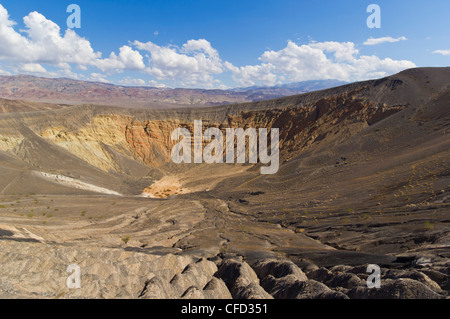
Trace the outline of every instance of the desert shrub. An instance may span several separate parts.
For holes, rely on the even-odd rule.
[[[424,225],[424,229],[427,231],[430,231],[434,229],[434,225],[433,223],[429,221],[425,221]]]

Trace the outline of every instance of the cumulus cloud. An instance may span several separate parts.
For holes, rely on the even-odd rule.
[[[43,65],[36,63],[19,63],[10,67],[13,73],[5,71],[6,73],[3,75],[24,74],[28,74],[36,76],[44,77],[49,78],[68,78],[82,80],[87,78],[80,74],[75,73],[71,70],[70,66],[68,67],[63,64],[58,65],[57,68],[52,68],[52,70],[47,69]]]
[[[129,76],[128,76],[117,82],[120,84],[127,86],[144,86],[160,88],[165,88],[168,87],[164,84],[154,80],[147,81],[143,79],[137,78],[133,78]]]
[[[233,72],[233,77],[235,81],[244,86],[259,84],[276,83],[280,80],[284,81],[293,82],[323,79],[335,79],[345,81],[353,81],[379,77],[398,72],[405,69],[415,67],[413,62],[405,60],[394,60],[389,58],[383,59],[373,55],[369,56],[360,55],[353,42],[314,42],[309,44],[299,45],[289,40],[287,45],[284,49],[277,51],[272,50],[264,52],[259,59],[262,63],[255,66],[247,66],[238,68],[231,65],[226,65],[229,70]]]
[[[94,52],[89,42],[85,39],[78,36],[72,29],[67,29],[63,37],[60,33],[60,27],[37,12],[32,12],[23,18],[26,29],[23,34],[16,32],[14,28],[16,23],[10,19],[7,10],[0,4],[0,44],[0,59],[19,62],[57,64],[59,63],[94,64],[101,54]]]
[[[215,50],[207,40],[201,39],[199,40],[190,40],[180,48],[175,46],[160,46],[150,42],[143,43],[135,40],[132,44],[138,49],[149,53],[148,58],[150,66],[146,70],[147,73],[153,76],[158,80],[169,80],[183,86],[195,86],[200,85],[206,87],[210,87],[218,83],[212,76],[223,73],[224,69],[223,64],[216,49]]]
[[[365,41],[364,44],[365,45],[376,45],[384,43],[392,43],[396,42],[403,41],[407,40],[407,38],[403,36],[401,37],[396,38],[390,37],[371,38],[370,38]]]
[[[48,72],[47,71],[42,65],[35,63],[29,63],[25,64],[20,67],[20,71],[24,72],[25,73],[40,73],[44,74]]]
[[[111,53],[109,58],[101,60],[101,59],[97,60],[95,64],[100,70],[104,71],[115,71],[117,72],[121,70],[141,70],[145,69],[145,66],[142,55],[137,51],[128,46],[123,46],[120,48],[120,52],[118,56],[113,52]]]
[[[450,49],[448,50],[437,50],[433,51],[433,53],[438,54],[440,54],[446,56],[450,56]]]
[[[7,76],[11,75],[11,73],[0,68],[0,75],[7,75]]]
[[[144,86],[147,84],[145,80],[136,78],[133,78],[128,76],[123,79],[119,81],[120,84],[128,86]]]
[[[148,83],[148,84],[150,87],[163,88],[167,88],[167,86],[165,84],[158,82],[154,80],[150,80]]]
[[[94,82],[111,83],[105,77],[105,75],[97,73],[91,73],[90,76],[89,80]]]
[[[122,46],[119,50],[119,54],[111,53],[108,59],[101,59],[101,52],[95,52],[89,41],[84,38],[77,35],[75,31],[68,29],[61,36],[61,30],[59,26],[50,20],[46,19],[43,15],[37,12],[32,12],[23,18],[25,29],[22,33],[17,32],[14,28],[16,24],[10,17],[6,9],[0,4],[0,54],[0,59],[10,61],[30,64],[27,68],[37,64],[49,64],[66,70],[70,68],[70,64],[78,65],[81,70],[87,70],[87,66],[91,66],[96,67],[103,71],[138,70],[145,68],[142,55],[128,46]]]
[[[257,82],[262,85],[267,86],[272,86],[278,83],[278,77],[271,71],[275,70],[275,66],[268,63],[264,63],[260,65],[250,65],[241,67],[237,67],[228,62],[224,62],[224,66],[233,73],[233,80],[243,87],[253,86]]]

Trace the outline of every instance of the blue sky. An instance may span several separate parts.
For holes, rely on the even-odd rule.
[[[57,1],[41,0],[0,0],[0,74],[29,74],[47,77],[69,77],[78,79],[110,82],[115,84],[178,87],[223,88],[257,85],[270,85],[316,79],[333,79],[353,81],[385,76],[413,66],[448,66],[450,62],[450,0],[419,1],[415,0],[373,1],[352,0],[340,1],[261,0],[257,1],[241,0],[195,0],[183,1],[161,0],[152,1],[86,0]],[[67,6],[73,3],[81,7],[81,28],[68,30],[66,21],[70,13],[66,13]],[[370,14],[366,12],[367,5],[378,4],[381,9],[381,28],[368,29],[366,21]]]

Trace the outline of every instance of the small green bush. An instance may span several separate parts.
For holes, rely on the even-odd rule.
[[[122,237],[121,240],[126,244],[129,242],[130,238],[130,236],[128,235],[126,235]]]

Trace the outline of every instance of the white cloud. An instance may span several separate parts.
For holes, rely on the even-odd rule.
[[[218,53],[207,40],[201,39],[199,40],[190,40],[180,48],[175,46],[159,46],[151,42],[143,43],[136,40],[133,44],[137,49],[149,52],[149,61],[150,65],[146,70],[147,73],[153,76],[158,80],[167,80],[175,82],[177,85],[188,86],[192,86],[213,87],[215,82],[213,76],[217,74],[221,74],[224,70],[223,65]]]
[[[100,70],[104,71],[111,71],[113,70],[118,71],[126,69],[129,70],[141,70],[145,69],[145,64],[144,64],[142,55],[137,51],[128,46],[122,46],[118,57],[114,52],[111,53],[109,58],[101,60],[97,60],[96,65]]]
[[[253,86],[257,80],[260,85],[271,86],[277,84],[277,76],[271,72],[276,68],[271,64],[264,63],[260,65],[250,65],[241,67],[237,67],[228,62],[224,62],[225,67],[233,73],[233,80],[239,85],[243,87]]]
[[[96,82],[111,83],[105,77],[105,75],[97,73],[91,73],[90,76],[89,80],[92,81]]]
[[[118,82],[119,83],[123,85],[130,86],[146,86],[146,81],[142,79],[132,78],[128,76]]]
[[[55,77],[62,77],[74,79],[81,80],[85,78],[83,75],[72,72],[72,70],[70,69],[62,69],[55,72],[53,72],[57,74],[56,75]]]
[[[154,80],[150,80],[152,81],[149,81],[148,85],[151,87],[162,88],[167,88],[167,86],[165,84],[158,82]]]
[[[319,49],[324,52],[333,53],[334,57],[337,62],[355,62],[355,55],[359,54],[359,50],[356,49],[354,43],[350,42],[342,42],[328,41],[326,42],[314,42],[309,44],[310,48]]]
[[[40,64],[36,63],[19,63],[11,67],[12,73],[8,72],[7,71],[8,75],[17,74],[29,74],[40,77],[53,78],[66,78],[82,80],[85,79],[85,76],[72,72],[70,65],[66,66],[62,64],[58,65],[59,69],[55,69],[50,71],[46,68]]]
[[[11,75],[11,73],[2,69],[0,69],[0,75],[7,75],[7,76]]]
[[[405,69],[415,67],[413,62],[405,60],[393,60],[389,58],[381,59],[376,56],[367,56],[359,55],[359,50],[356,49],[353,43],[349,42],[342,43],[338,42],[315,42],[303,45],[298,45],[290,40],[285,48],[278,51],[265,51],[259,59],[263,63],[255,66],[235,67],[230,64],[226,64],[227,69],[233,72],[233,77],[235,81],[244,86],[275,83],[279,81],[297,82],[300,81],[324,79],[334,79],[346,81],[366,80],[367,79],[380,77],[398,72]]]
[[[119,57],[118,57],[123,64],[125,69],[132,70],[138,70],[145,69],[145,64],[144,64],[142,55],[137,51],[133,50],[131,47],[127,46],[122,46],[120,49]]]
[[[448,50],[437,50],[433,51],[433,53],[440,54],[446,56],[450,56],[450,49]]]
[[[135,51],[130,46],[122,46],[118,56],[113,51],[108,58],[104,59],[101,58],[102,53],[94,51],[89,41],[84,38],[77,35],[75,31],[68,28],[62,36],[60,26],[47,19],[41,14],[37,12],[32,12],[23,18],[26,29],[20,33],[13,28],[17,24],[10,19],[7,11],[0,3],[0,59],[15,62],[37,64],[46,64],[53,65],[59,68],[68,69],[69,64],[75,64],[82,70],[87,70],[87,66],[96,67],[103,71],[140,70],[145,68],[143,58],[139,52]]]
[[[20,67],[20,71],[26,73],[40,73],[44,74],[48,72],[47,71],[42,65],[34,63],[27,63],[29,64],[25,64]]]
[[[389,37],[371,38],[367,39],[364,43],[364,45],[376,45],[384,43],[392,43],[396,42],[403,41],[407,40],[407,38],[403,36],[398,38]]]
[[[127,86],[144,86],[162,88],[168,87],[165,84],[158,82],[154,80],[146,81],[142,79],[137,78],[133,78],[129,76],[128,76],[118,82],[120,84]]]
[[[86,39],[78,36],[75,32],[70,29],[66,30],[64,36],[60,36],[60,27],[37,12],[32,12],[23,18],[26,29],[23,31],[26,35],[19,33],[14,30],[15,22],[9,19],[8,11],[0,4],[0,44],[0,59],[28,63],[46,63],[50,64],[69,63],[82,63],[93,64],[95,60],[100,57],[100,53],[95,53],[90,44]]]

